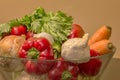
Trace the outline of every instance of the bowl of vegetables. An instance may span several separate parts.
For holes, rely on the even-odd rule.
[[[4,75],[4,79],[7,80],[99,80],[103,72],[109,63],[116,50],[116,48],[110,40],[109,38],[111,37],[112,29],[111,27],[105,25],[101,26],[98,30],[96,30],[94,34],[90,36],[90,34],[85,32],[82,26],[78,25],[80,24],[73,23],[73,19],[72,17],[67,15],[63,12],[62,11],[52,12],[47,12],[42,8],[38,8],[31,14],[29,14],[22,17],[22,18],[10,20],[9,22],[0,25],[0,66],[1,74]]]

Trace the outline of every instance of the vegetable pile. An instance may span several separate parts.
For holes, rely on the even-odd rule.
[[[93,57],[98,56],[110,53],[112,53],[114,49],[115,51],[115,47],[109,39],[111,35],[112,31],[111,27],[109,27],[105,25],[101,27],[95,32],[91,38],[89,38],[89,34],[84,31],[83,27],[78,24],[73,23],[73,19],[72,17],[67,15],[63,12],[62,11],[52,12],[47,12],[42,8],[38,8],[31,14],[29,14],[22,17],[22,18],[11,20],[9,22],[2,24],[0,24],[0,39],[1,37],[0,44],[0,55],[2,56],[17,57],[27,59],[22,61],[23,65],[24,63],[24,68],[29,74],[42,75],[47,73],[48,77],[49,80],[77,80],[79,74],[80,75],[90,77],[95,76],[98,74],[102,65],[102,61],[98,58],[92,59],[89,58]],[[21,42],[18,38],[19,38],[23,39],[22,40]],[[14,50],[14,54],[11,55],[11,54]],[[7,37],[8,43],[6,40]],[[17,45],[16,49],[14,46],[16,46]],[[84,60],[84,58],[86,59],[88,60]],[[37,60],[35,61],[32,60]]]

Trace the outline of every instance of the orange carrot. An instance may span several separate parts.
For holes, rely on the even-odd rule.
[[[90,49],[92,49],[99,53],[101,55],[105,54],[110,53],[114,50],[115,50],[115,47],[109,40],[105,39],[100,41],[99,41],[91,45],[90,44]]]
[[[93,34],[93,36],[89,39],[88,44],[89,45],[90,45],[98,41],[105,39],[109,39],[111,35],[112,31],[112,28],[108,26],[105,25],[101,27]]]

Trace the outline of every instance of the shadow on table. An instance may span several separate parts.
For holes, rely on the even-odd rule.
[[[118,58],[113,58],[110,62],[106,69],[101,77],[101,79],[99,80],[120,80],[120,59]]]

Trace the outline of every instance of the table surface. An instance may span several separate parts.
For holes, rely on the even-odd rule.
[[[120,59],[118,58],[113,58],[110,62],[110,64],[109,64],[104,72],[104,74],[102,75],[100,80],[120,80]]]

